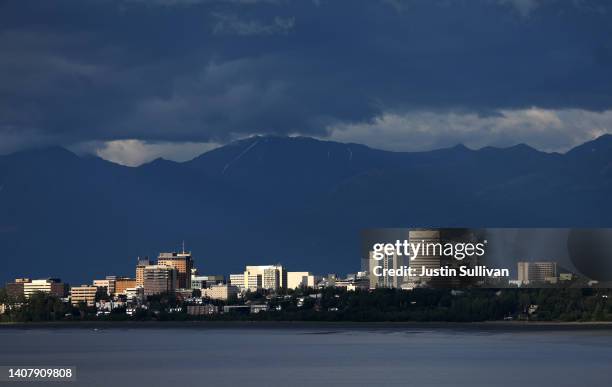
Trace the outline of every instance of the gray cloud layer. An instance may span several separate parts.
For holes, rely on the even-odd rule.
[[[295,18],[293,17],[287,18],[275,17],[274,20],[268,23],[267,24],[257,20],[242,20],[237,16],[218,13],[214,13],[213,15],[217,20],[212,29],[213,33],[219,35],[233,35],[246,36],[263,35],[286,34],[295,26]]]
[[[56,143],[64,145],[132,140],[148,143],[217,143],[252,133],[300,134],[360,141],[389,148],[401,141],[427,147],[451,142],[506,144],[527,141],[546,149],[563,149],[572,141],[610,130],[609,115],[601,113],[612,109],[612,8],[607,1],[502,0],[460,1],[321,1],[105,0],[59,1],[51,3],[26,0],[0,3],[0,153],[35,145]],[[508,121],[478,120],[473,117],[520,116],[534,108],[557,115],[566,136],[560,145],[557,129],[538,130],[528,125],[507,127]],[[394,130],[383,137],[373,134],[392,120]],[[596,117],[596,128],[571,118],[580,116]],[[415,131],[415,122],[428,122]]]

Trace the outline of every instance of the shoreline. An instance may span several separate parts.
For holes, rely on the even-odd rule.
[[[0,322],[0,329],[127,329],[227,329],[278,329],[289,330],[293,329],[342,330],[392,330],[407,329],[428,331],[432,330],[510,332],[555,331],[612,331],[612,322],[541,322],[515,321],[463,322],[339,322],[317,321],[67,321],[63,322]]]

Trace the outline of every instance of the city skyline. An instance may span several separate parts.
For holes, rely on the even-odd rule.
[[[422,285],[437,287],[463,287],[471,285],[482,286],[479,281],[421,277],[399,278],[408,274],[374,274],[398,271],[409,266],[422,271],[446,267],[455,271],[461,266],[476,268],[481,271],[501,269],[514,272],[515,279],[509,282],[515,285],[528,285],[531,281],[527,277],[538,278],[537,282],[557,283],[551,280],[561,271],[571,278],[579,273],[587,280],[609,281],[604,270],[597,276],[589,277],[575,268],[588,267],[591,274],[600,267],[605,269],[605,261],[596,261],[609,254],[610,245],[607,239],[612,229],[489,228],[384,228],[363,230],[361,234],[363,248],[359,272],[348,268],[333,274],[346,274],[348,279],[354,273],[370,281],[371,287],[389,287],[410,289]],[[92,281],[93,286],[122,289],[144,287],[146,281],[158,278],[173,285],[159,285],[169,289],[203,289],[211,283],[231,282],[242,290],[273,289],[287,288],[287,284],[303,282],[312,286],[330,272],[321,268],[308,271],[288,272],[287,268],[297,268],[293,265],[285,266],[280,258],[276,264],[254,265],[255,260],[242,260],[239,264],[246,269],[239,272],[233,270],[217,272],[209,271],[209,261],[203,259],[198,267],[190,250],[183,239],[176,251],[163,251],[156,254],[156,260],[140,256],[136,257],[132,275],[125,270],[106,272],[96,276]],[[16,278],[66,278],[59,273],[48,273],[42,276],[25,275],[22,271]],[[83,281],[68,281],[72,283],[89,283],[89,279]],[[499,280],[493,284],[499,286]],[[384,250],[383,257],[378,257]]]
[[[370,257],[367,271],[354,274],[348,273],[343,280],[334,273],[319,275],[308,272],[289,271],[280,264],[266,265],[246,265],[243,274],[205,274],[199,271],[193,260],[191,251],[185,251],[183,241],[183,250],[176,252],[163,252],[159,254],[160,261],[155,262],[146,258],[137,257],[133,277],[109,274],[103,279],[91,279],[91,285],[62,283],[60,277],[48,277],[41,279],[32,279],[26,276],[15,279],[10,285],[20,285],[26,298],[40,289],[46,292],[54,293],[70,292],[70,288],[106,288],[109,295],[120,294],[133,288],[149,289],[144,291],[143,296],[152,295],[169,292],[210,288],[220,284],[232,285],[241,292],[265,290],[275,291],[282,289],[294,289],[302,287],[314,287],[321,284],[325,284],[332,278],[344,287],[358,280],[368,280],[367,289],[384,288],[396,288],[411,290],[418,286],[433,287],[461,288],[467,285],[447,280],[437,282],[429,277],[405,278],[383,274],[374,275],[376,268],[397,270],[403,267],[409,267],[394,253],[381,260]],[[517,265],[517,279],[506,279],[506,285],[524,286],[529,285],[557,284],[559,280],[570,281],[576,277],[576,273],[565,271],[561,272],[556,261],[524,261],[518,260]],[[188,257],[190,262],[188,287],[179,287],[179,272],[186,267],[178,267],[173,263],[164,262],[170,257]],[[426,264],[420,261],[425,257],[417,256],[414,261],[408,259],[410,267],[433,269],[448,266],[436,256],[427,259]],[[426,237],[433,241],[440,241],[439,231],[415,231],[410,238],[421,238]],[[139,270],[144,269],[142,284],[138,284]],[[461,263],[471,268],[474,264],[467,261]],[[495,282],[492,287],[503,287],[503,283]],[[52,284],[61,284],[56,287]]]
[[[199,270],[191,251],[187,250],[183,241],[182,250],[173,252],[159,252],[157,261],[138,257],[133,267],[133,276],[106,275],[81,284],[66,284],[58,278],[44,279],[17,278],[0,289],[0,318],[11,320],[38,318],[57,320],[90,319],[130,320],[185,319],[231,319],[264,314],[282,319],[286,309],[293,318],[301,319],[299,310],[311,310],[315,313],[338,313],[339,300],[322,302],[323,296],[342,300],[343,308],[350,308],[351,297],[375,297],[383,289],[399,293],[398,297],[421,297],[433,291],[450,291],[450,297],[460,297],[470,290],[495,291],[496,298],[502,291],[531,291],[539,289],[576,290],[587,288],[607,291],[611,284],[592,280],[562,268],[554,261],[517,261],[517,279],[511,279],[507,269],[487,268],[478,256],[461,258],[456,265],[452,265],[453,258],[443,258],[442,250],[432,255],[421,249],[412,259],[400,260],[396,251],[381,258],[370,254],[367,270],[340,276],[333,274],[322,276],[302,271],[290,271],[280,263],[263,265],[246,265],[242,273],[214,275]],[[435,250],[435,245],[452,240],[474,241],[474,234],[479,230],[453,229],[421,229],[411,230],[406,236],[411,244],[428,242]],[[540,305],[533,304],[518,310],[505,303],[503,319],[529,319],[538,317]],[[587,312],[600,319],[600,309]],[[46,303],[50,309],[43,311],[39,308]],[[464,274],[470,277],[467,281],[459,280]],[[457,241],[457,246],[467,244]],[[369,308],[367,313],[377,313]]]

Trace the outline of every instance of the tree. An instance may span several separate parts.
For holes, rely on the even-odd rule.
[[[101,301],[110,301],[111,298],[110,297],[108,294],[107,289],[106,287],[98,287],[98,288],[95,295],[95,300],[96,302]]]
[[[5,288],[0,288],[0,304],[8,304],[9,302],[8,297],[9,299],[7,292]]]

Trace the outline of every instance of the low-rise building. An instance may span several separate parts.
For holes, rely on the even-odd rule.
[[[187,314],[192,315],[210,315],[217,314],[218,312],[218,307],[214,305],[208,304],[203,304],[201,305],[188,305],[187,308]]]
[[[527,285],[531,283],[537,283],[550,282],[550,278],[557,277],[557,262],[547,262],[541,261],[539,262],[518,262],[517,266],[518,272],[518,280],[523,284]]]
[[[238,287],[231,285],[214,285],[209,288],[203,289],[200,291],[202,292],[201,297],[206,298],[226,301],[236,298],[239,291]]]
[[[562,281],[571,281],[574,279],[574,275],[571,273],[560,273],[559,276],[559,280]]]
[[[13,300],[17,300],[24,297],[24,283],[29,283],[32,281],[28,278],[17,278],[14,282],[6,284],[5,289],[8,297]]]
[[[125,289],[124,293],[128,302],[134,302],[143,301],[144,299],[144,289],[141,285],[136,287],[130,288]]]
[[[347,291],[354,291],[358,289],[370,289],[371,285],[369,279],[370,278],[358,278],[354,277],[350,279],[335,280],[334,287],[343,287],[347,289]]]
[[[95,286],[85,285],[80,286],[71,288],[71,301],[72,305],[78,305],[81,303],[85,303],[89,306],[94,306],[96,299],[96,294],[99,288]]]
[[[321,278],[317,284],[317,287],[320,288],[330,287],[334,287],[336,283],[339,279],[337,275],[332,273]]]
[[[149,308],[145,305],[138,305],[140,306],[131,307],[127,307],[126,310],[126,315],[130,316],[134,316],[135,315],[140,311],[144,311],[148,309]]]
[[[67,296],[67,285],[61,282],[61,280],[56,278],[51,278],[47,279],[43,279],[33,280],[32,281],[23,283],[23,290],[25,298],[28,298],[35,293],[40,292],[47,293],[54,296],[61,298]]]
[[[174,292],[178,300],[185,300],[192,297],[193,290],[191,289],[176,289]]]
[[[91,283],[98,288],[102,289],[103,288],[109,296],[111,296],[116,293],[115,292],[116,278],[112,278],[107,277],[106,279],[99,280],[95,280]]]
[[[115,279],[115,294],[124,294],[127,288],[135,288],[137,285],[137,281],[135,278],[123,277],[119,277]]]
[[[117,309],[126,307],[126,303],[121,301],[106,301],[102,300],[100,301],[95,303],[96,309],[99,311],[105,311],[112,312],[110,311]]]
[[[267,311],[269,310],[269,306],[266,304],[253,304],[251,305],[250,306],[250,313],[254,313],[254,314]]]
[[[192,289],[201,289],[209,287],[213,285],[222,284],[224,281],[224,276],[220,275],[191,275],[191,283]]]
[[[369,279],[358,279],[346,285],[347,292],[348,291],[365,290],[370,289],[370,283]]]

